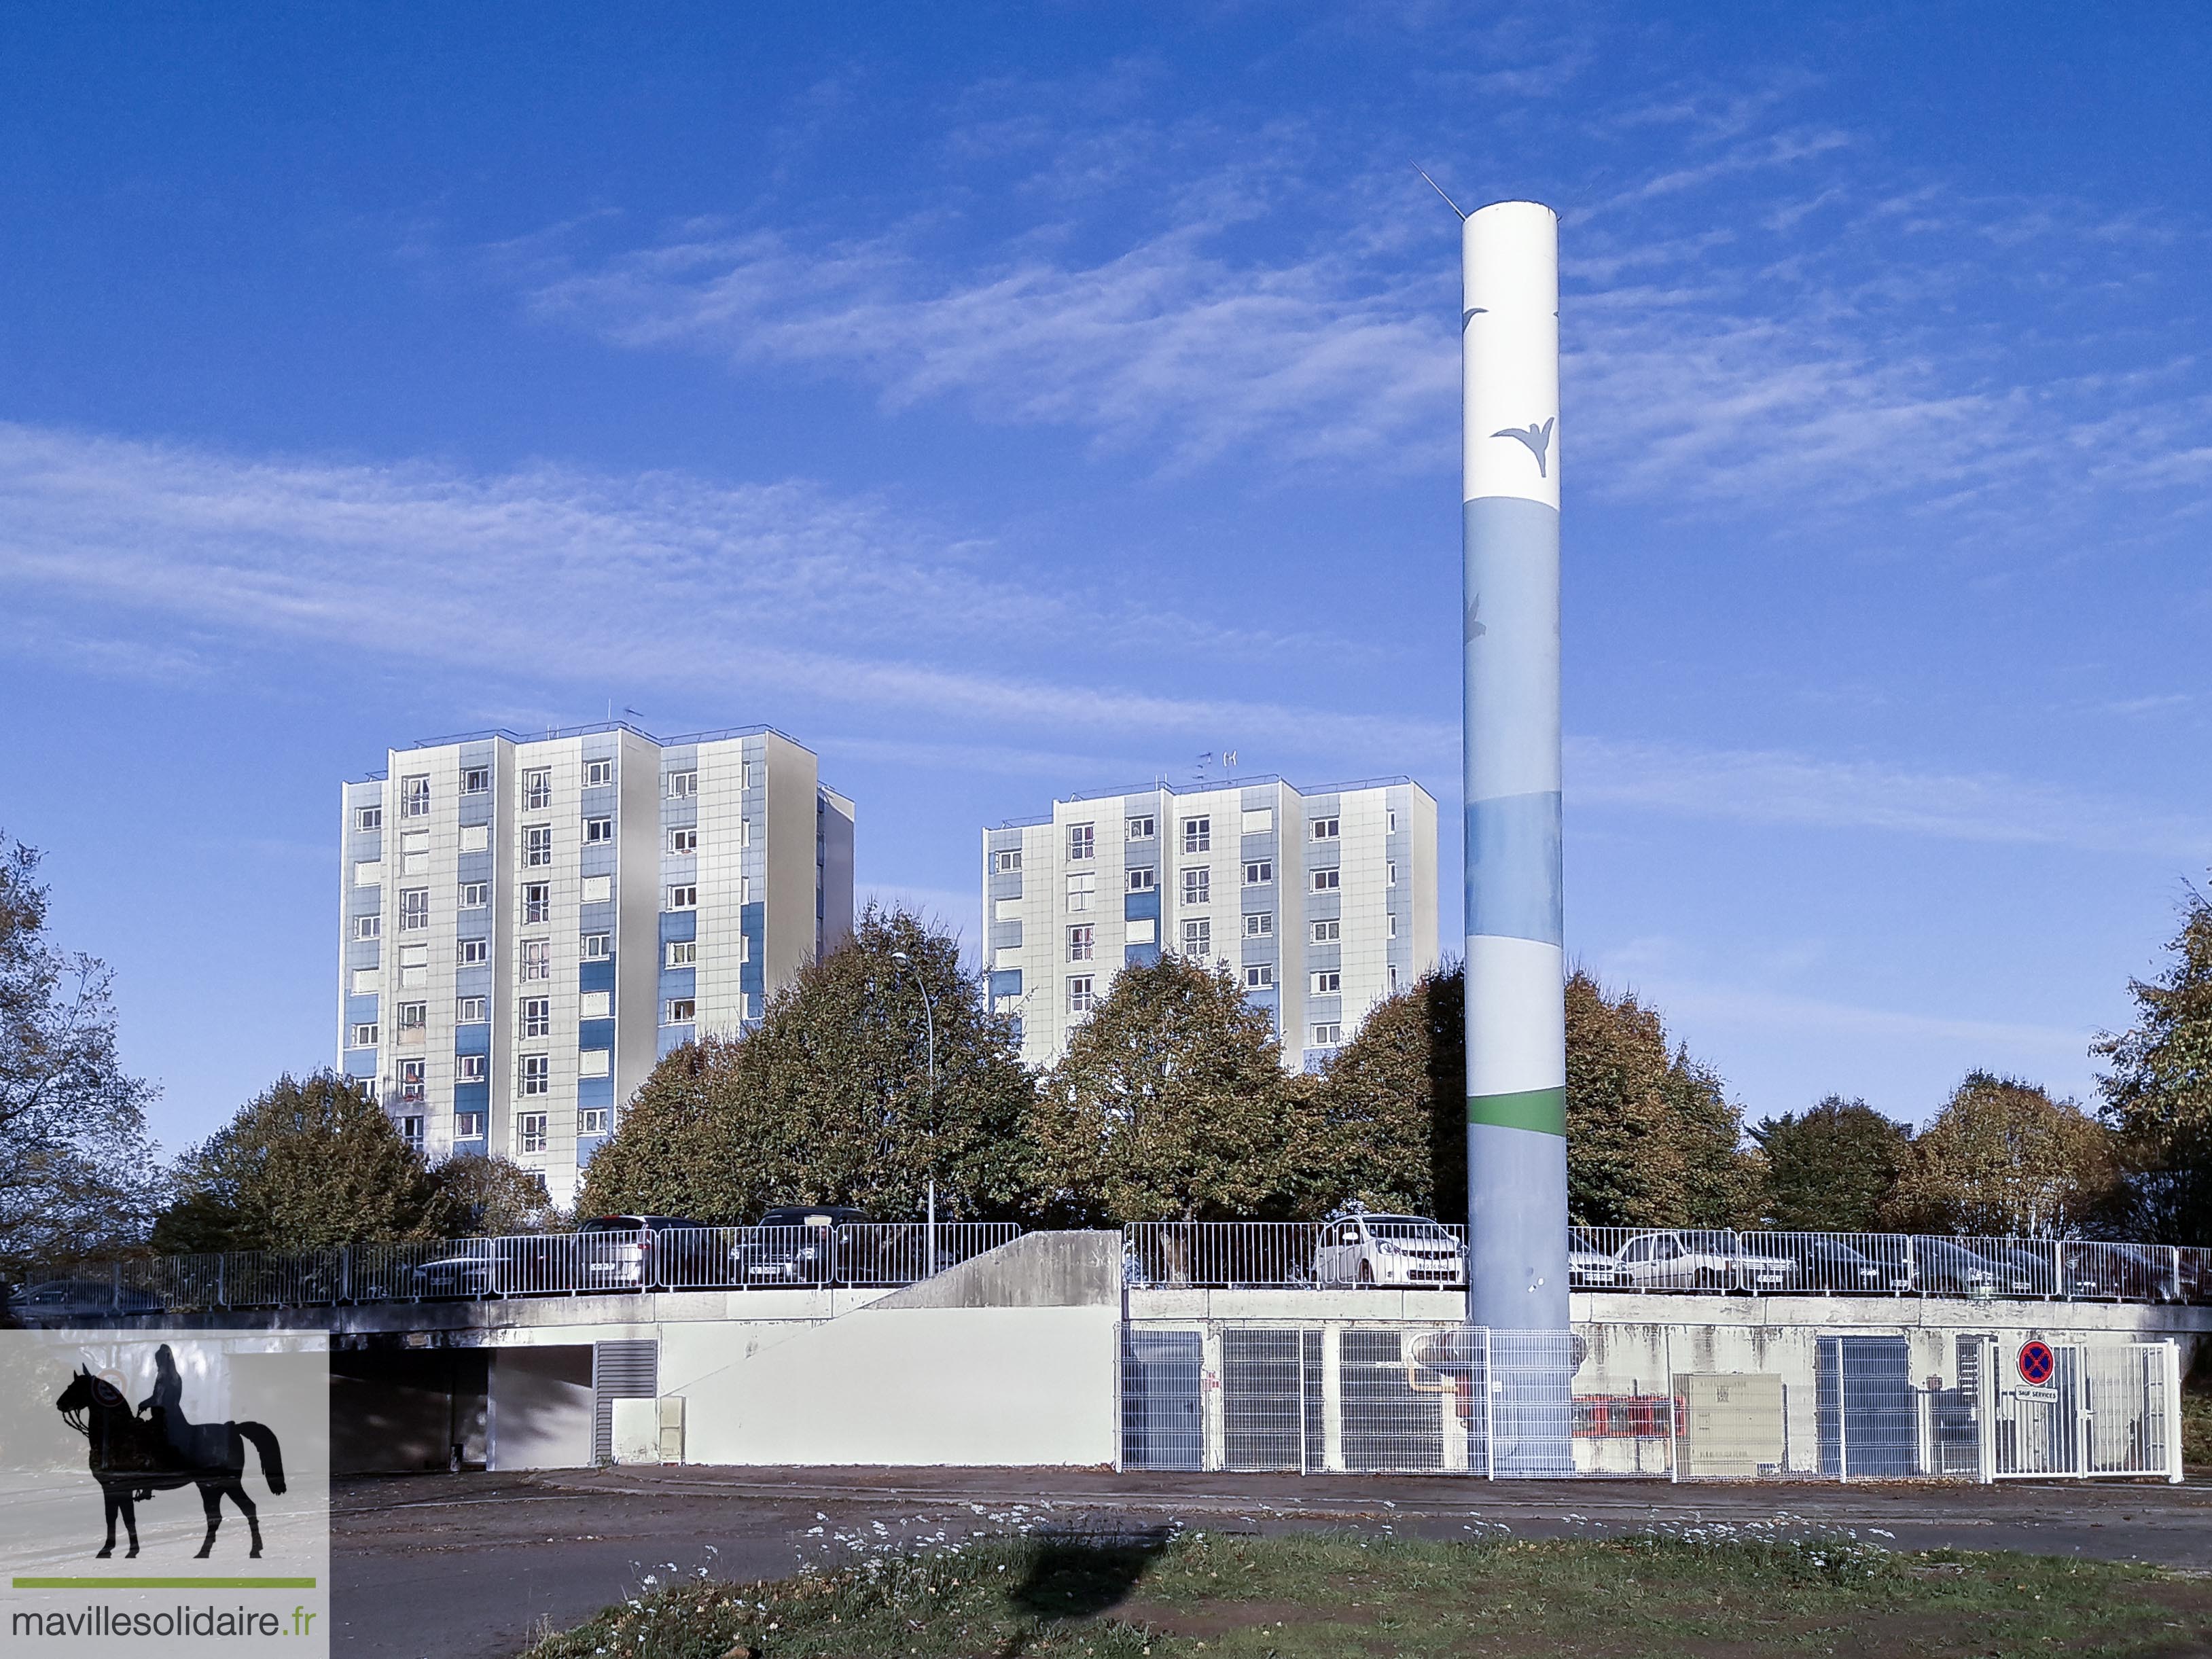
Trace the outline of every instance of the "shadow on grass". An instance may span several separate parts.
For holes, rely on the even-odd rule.
[[[1053,1530],[1032,1534],[1035,1554],[1026,1573],[1009,1597],[1013,1606],[1041,1621],[1094,1618],[1124,1602],[1176,1535],[1173,1527]],[[1006,1651],[1017,1655],[1027,1650],[1030,1638],[1018,1638]]]

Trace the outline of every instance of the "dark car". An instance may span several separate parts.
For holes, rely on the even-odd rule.
[[[687,1218],[659,1215],[629,1214],[592,1218],[578,1224],[572,1271],[578,1288],[635,1289],[695,1282],[696,1276],[681,1271],[689,1264],[693,1240],[702,1234],[702,1224]]]
[[[538,1293],[576,1288],[562,1282],[561,1262],[556,1258],[566,1242],[550,1237],[511,1236],[457,1241],[450,1253],[409,1269],[406,1293],[418,1298],[465,1297],[470,1298]]]
[[[2009,1288],[2014,1275],[2010,1269],[1999,1267],[1956,1240],[1916,1235],[1910,1240],[1915,1287],[1921,1294],[1987,1299],[2013,1293]]]
[[[1833,1294],[1895,1294],[1910,1288],[1911,1279],[1901,1261],[1885,1262],[1839,1239],[1822,1235],[1784,1233],[1771,1236],[1762,1241],[1771,1252],[1786,1256],[1798,1266],[1797,1287],[1811,1292]]]
[[[1976,1250],[2001,1273],[1997,1294],[2018,1297],[2047,1297],[2054,1294],[2057,1281],[2057,1268],[2051,1246],[1991,1240],[1977,1241]]]
[[[867,1254],[864,1244],[842,1231],[868,1220],[863,1210],[842,1206],[777,1206],[766,1210],[757,1225],[743,1231],[730,1255],[738,1282],[750,1285],[800,1284],[823,1285],[872,1279],[876,1264],[859,1258]]]
[[[2180,1301],[2188,1294],[2177,1278],[2176,1253],[2162,1248],[2098,1242],[2069,1243],[2063,1247],[2068,1293],[2076,1297],[2154,1302]]]
[[[56,1279],[17,1287],[8,1305],[26,1327],[63,1326],[94,1318],[156,1313],[165,1310],[161,1298],[149,1291],[130,1285],[118,1286],[112,1279]]]

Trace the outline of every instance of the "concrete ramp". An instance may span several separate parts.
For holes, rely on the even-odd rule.
[[[1119,1307],[1121,1286],[1122,1235],[1118,1231],[1097,1231],[1026,1233],[922,1281],[894,1291],[870,1304],[871,1310],[921,1308]]]

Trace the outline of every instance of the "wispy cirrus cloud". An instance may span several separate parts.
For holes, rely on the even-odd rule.
[[[1873,830],[1946,840],[2004,845],[2063,847],[2197,862],[2212,856],[2212,829],[2197,820],[1994,773],[1954,773],[1912,769],[1878,761],[1838,761],[1777,750],[1739,750],[1571,737],[1566,747],[1566,788],[1577,805],[1619,808],[1779,827]]]

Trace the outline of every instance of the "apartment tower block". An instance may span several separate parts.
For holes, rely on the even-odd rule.
[[[498,1154],[543,1172],[555,1202],[571,1203],[581,1169],[660,1055],[695,1036],[734,1033],[759,1018],[767,995],[851,932],[854,807],[820,782],[816,756],[783,734],[762,726],[661,741],[620,722],[531,737],[498,731],[391,750],[386,772],[342,786],[338,1068],[374,1091],[408,1138],[434,1158],[465,1151]]]

